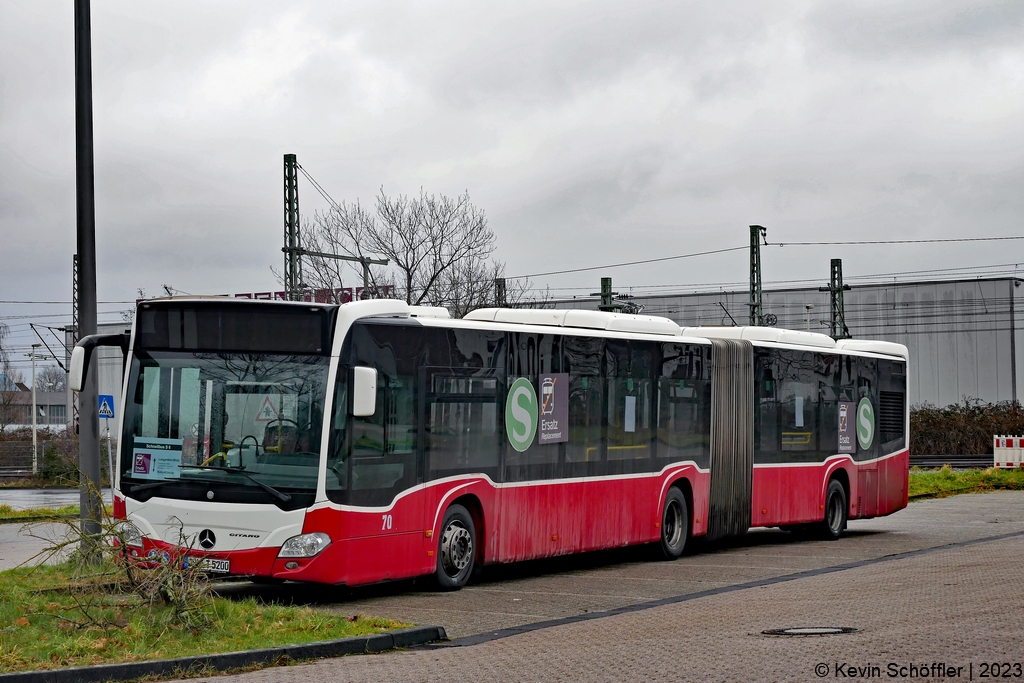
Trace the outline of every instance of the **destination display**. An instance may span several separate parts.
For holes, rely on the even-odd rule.
[[[183,440],[151,437],[136,437],[134,442],[131,474],[132,478],[149,479],[176,479],[180,477]]]

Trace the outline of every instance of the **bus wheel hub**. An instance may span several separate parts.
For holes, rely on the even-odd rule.
[[[448,574],[452,576],[459,574],[471,561],[472,547],[472,539],[467,529],[457,522],[446,527],[442,537],[441,546],[442,562]]]

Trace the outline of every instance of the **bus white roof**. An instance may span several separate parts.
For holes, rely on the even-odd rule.
[[[837,341],[836,346],[839,349],[857,352],[865,352],[896,356],[906,359],[910,356],[906,346],[898,343],[885,341],[854,339],[846,339]]]
[[[697,337],[709,339],[742,339],[754,342],[758,341],[825,348],[836,348],[836,342],[829,336],[822,334],[810,332],[769,327],[745,326],[722,327],[712,326],[682,328],[681,332],[682,336]]]
[[[469,320],[594,329],[610,331],[629,332],[673,336],[680,335],[680,327],[673,321],[664,317],[626,314],[574,309],[530,309],[484,308],[470,312],[464,319]]]
[[[683,327],[681,332],[683,336],[710,339],[742,339],[754,342],[770,342],[782,344],[826,348],[861,353],[872,353],[899,357],[907,359],[909,355],[907,347],[901,344],[885,341],[858,339],[846,339],[835,341],[827,335],[803,331],[776,328],[744,326],[724,327]]]
[[[448,310],[444,307],[428,306],[409,306],[409,316],[415,318],[430,318],[447,319],[451,317]]]

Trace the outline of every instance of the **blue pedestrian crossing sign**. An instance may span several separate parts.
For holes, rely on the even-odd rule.
[[[98,400],[98,416],[101,418],[114,418],[115,415],[114,410],[114,399],[112,395],[99,395]]]

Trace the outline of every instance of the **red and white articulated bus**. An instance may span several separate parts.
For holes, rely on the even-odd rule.
[[[666,558],[678,558],[691,537],[718,538],[774,525],[837,539],[850,519],[887,515],[907,505],[908,461],[907,351],[902,345],[767,328],[681,328],[667,318],[576,310],[481,309],[457,321],[443,311],[386,299],[327,305],[192,297],[140,302],[131,336],[88,337],[74,351],[71,384],[80,387],[95,345],[118,345],[127,348],[114,509],[127,531],[128,551],[143,560],[183,553],[200,556],[207,571],[248,577],[354,585],[432,574],[445,589],[464,586],[475,566],[658,542]]]

